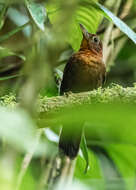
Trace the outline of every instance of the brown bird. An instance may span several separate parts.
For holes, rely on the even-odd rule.
[[[60,95],[62,95],[67,92],[71,91],[71,92],[75,93],[93,90],[98,88],[98,87],[102,86],[105,81],[106,72],[106,68],[104,63],[103,62],[103,54],[102,43],[98,36],[94,34],[88,33],[86,29],[81,25],[80,25],[83,35],[83,37],[79,51],[73,54],[66,65],[64,71],[63,78],[60,89]],[[60,152],[66,155],[72,159],[76,157],[79,149],[81,139],[82,131],[82,127],[77,126],[73,126],[72,129],[68,126],[64,126],[62,129],[60,136],[59,144],[59,148]]]

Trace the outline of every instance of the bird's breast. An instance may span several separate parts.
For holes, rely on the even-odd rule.
[[[73,68],[74,67],[76,71],[75,74],[75,76],[73,76],[73,80],[72,82],[75,90],[80,92],[81,91],[87,91],[95,89],[102,85],[103,78],[102,80],[103,72],[103,67],[105,67],[105,66],[102,61],[102,58],[95,55],[94,56],[88,53],[89,54],[83,54],[83,52],[80,56],[78,53],[78,55],[73,63],[74,64]]]

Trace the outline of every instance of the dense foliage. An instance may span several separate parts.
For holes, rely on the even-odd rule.
[[[135,64],[136,56],[135,52],[136,34],[136,0],[109,0],[103,0],[99,1],[95,0],[71,0],[67,1],[63,0],[20,0],[0,0],[0,84],[0,145],[1,149],[0,162],[0,188],[3,190],[14,189],[18,190],[37,189],[41,190],[48,189],[48,179],[51,178],[50,171],[53,166],[53,161],[58,151],[57,147],[59,132],[62,125],[66,124],[74,129],[73,124],[79,125],[84,122],[84,133],[74,172],[74,178],[73,183],[65,185],[67,189],[112,189],[131,190],[136,188],[135,179],[136,164],[135,163],[136,150],[135,146],[136,140],[135,130],[136,122],[135,113],[136,93],[135,76],[136,68]],[[82,23],[89,32],[99,34],[103,42],[104,61],[107,66],[107,80],[104,89],[100,88],[91,92],[75,94],[70,93],[66,94],[62,97],[58,96],[59,92],[59,87],[63,72],[63,68],[71,54],[79,49],[82,38],[82,34],[78,23]],[[53,188],[65,189],[61,183]]]

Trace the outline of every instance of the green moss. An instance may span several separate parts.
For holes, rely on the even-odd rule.
[[[50,97],[45,97],[39,96],[37,103],[37,111],[39,112],[43,112],[54,111],[60,109],[61,107],[65,107],[70,106],[95,103],[108,103],[116,101],[122,102],[126,103],[131,102],[135,103],[136,101],[136,84],[135,82],[134,87],[130,87],[124,88],[121,86],[117,84],[112,84],[111,86],[104,89],[102,88],[92,91],[80,93],[74,94],[76,93],[68,93],[63,96]],[[17,103],[15,95],[11,94],[7,95],[6,95],[0,98],[0,105],[2,106],[15,107]]]
[[[16,99],[15,95],[11,94],[7,95],[0,97],[0,106],[7,106],[12,108],[16,106],[17,102],[16,104]]]

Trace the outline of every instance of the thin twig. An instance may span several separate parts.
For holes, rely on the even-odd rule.
[[[133,0],[127,0],[127,2],[126,2],[122,11],[119,17],[122,19],[124,19],[129,13],[133,3]],[[113,39],[118,38],[120,35],[121,31],[117,28],[112,31],[112,35]],[[119,47],[118,50],[119,52]],[[120,47],[122,47],[121,45]]]
[[[64,188],[62,187],[67,186],[71,184],[73,177],[75,165],[76,160],[71,160],[70,158],[66,157],[65,156],[64,164],[60,172],[59,181],[58,179],[57,188],[59,189]]]
[[[103,58],[106,65],[108,62],[108,58],[111,53],[112,47],[110,50],[108,47],[109,41],[111,40],[112,36],[113,25],[115,24],[112,23],[111,22],[105,32],[103,40],[103,46],[104,54],[104,58]],[[117,15],[119,7],[120,7],[121,1],[122,0],[118,0],[115,4],[114,9],[114,11],[113,11],[115,15]]]
[[[127,0],[127,1],[124,6],[122,11],[119,17],[122,19],[124,19],[129,13],[133,3],[133,0]]]
[[[42,172],[40,181],[38,187],[38,189],[46,189],[47,186],[49,190],[49,185],[52,184],[53,176],[51,175],[54,175],[54,172],[52,172],[56,167],[55,168],[56,161],[55,163],[56,156],[53,155],[49,160],[48,164],[47,162],[46,164],[44,168],[43,167],[43,172]]]
[[[4,42],[2,41],[6,40],[11,37],[15,34],[23,29],[30,24],[30,21],[28,21],[28,22],[20,26],[19,26],[13,30],[4,35],[0,37],[0,42]]]
[[[42,134],[43,130],[41,129],[37,131],[35,143],[32,148],[31,151],[26,154],[22,162],[21,170],[20,170],[17,181],[16,190],[19,190],[24,176],[25,176],[26,171],[31,161],[36,148],[39,142],[39,140]]]

